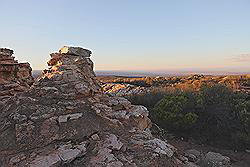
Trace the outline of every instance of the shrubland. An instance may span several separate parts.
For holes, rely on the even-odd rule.
[[[154,123],[155,123],[162,128],[169,131],[177,136],[181,136],[187,138],[192,138],[199,142],[206,144],[236,149],[245,149],[250,147],[250,99],[248,94],[234,90],[222,84],[205,84],[197,91],[188,91],[159,89],[142,95],[135,95],[126,97],[134,104],[140,104],[146,106],[150,111],[150,116]]]

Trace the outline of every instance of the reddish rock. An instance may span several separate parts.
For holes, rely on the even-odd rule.
[[[31,73],[32,70],[29,64],[30,63],[18,63],[18,61],[12,56],[14,52],[12,50],[4,48],[0,48],[0,99],[2,99],[6,97],[7,96],[12,96],[19,92],[25,91],[26,90],[32,85],[34,81],[32,76]]]

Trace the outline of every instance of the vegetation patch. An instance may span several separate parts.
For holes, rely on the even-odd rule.
[[[221,84],[206,84],[201,87],[199,91],[182,91],[178,90],[174,91],[159,90],[142,95],[131,96],[127,97],[133,104],[138,104],[146,106],[150,111],[150,116],[153,121],[161,127],[177,135],[181,135],[189,138],[192,137],[203,143],[230,148],[245,149],[250,147],[250,102],[249,95],[245,93],[234,91],[226,86]]]

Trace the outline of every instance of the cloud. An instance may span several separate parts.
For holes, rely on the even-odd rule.
[[[234,56],[233,59],[235,62],[250,62],[250,53],[248,54],[242,54]]]

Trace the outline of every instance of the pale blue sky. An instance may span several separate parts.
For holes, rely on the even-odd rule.
[[[16,57],[21,61],[29,61],[34,69],[41,69],[46,68],[46,62],[49,58],[49,53],[57,50],[64,45],[69,45],[82,46],[91,49],[93,52],[92,59],[95,63],[96,70],[143,70],[150,71],[179,70],[188,69],[240,71],[245,72],[250,71],[250,0],[88,0],[0,0],[0,47],[9,47],[15,49]]]

